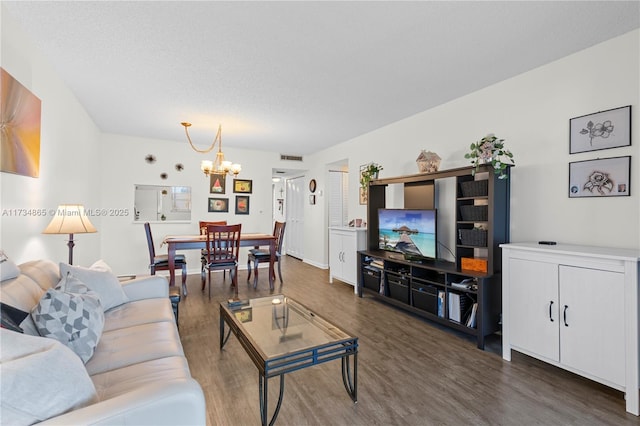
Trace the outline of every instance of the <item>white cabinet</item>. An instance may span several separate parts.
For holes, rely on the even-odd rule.
[[[366,228],[336,227],[329,228],[329,251],[330,283],[335,278],[354,286],[354,293],[357,293],[357,252],[366,248]]]
[[[626,392],[627,411],[639,415],[638,370],[638,262],[640,255],[639,251],[563,245],[543,247],[535,243],[502,244],[503,254],[503,359],[511,360],[511,350],[515,350]]]

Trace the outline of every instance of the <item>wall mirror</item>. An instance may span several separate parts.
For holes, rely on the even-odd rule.
[[[191,221],[191,188],[187,186],[170,186],[146,185],[136,184],[134,187],[134,220],[139,222],[158,221]]]

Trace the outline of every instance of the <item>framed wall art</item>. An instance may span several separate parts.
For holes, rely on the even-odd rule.
[[[366,205],[368,202],[368,192],[367,188],[359,187],[359,204],[364,205]]]
[[[225,194],[226,190],[226,174],[218,174],[214,173],[210,175],[210,193],[215,194]]]
[[[570,119],[570,154],[607,149],[631,145],[631,105],[627,106],[599,112]]]
[[[236,196],[235,210],[235,214],[242,214],[247,215],[250,213],[249,202],[249,196]]]
[[[630,196],[630,156],[589,160],[569,163],[569,198],[590,197],[599,197]]]
[[[316,203],[316,196],[312,194],[313,195],[309,195],[309,201],[310,205],[315,205]]]
[[[0,171],[36,178],[39,177],[41,122],[41,100],[15,79],[4,69],[0,67],[0,90],[2,94],[0,102],[1,121],[0,144]]]
[[[234,193],[252,193],[252,180],[233,179],[233,183]]]
[[[208,212],[228,212],[229,210],[228,202],[228,198],[209,198],[208,201]]]

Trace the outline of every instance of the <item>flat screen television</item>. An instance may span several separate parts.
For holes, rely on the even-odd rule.
[[[412,256],[416,256],[435,259],[437,257],[436,252],[437,245],[436,232],[436,223],[437,215],[435,209],[378,209],[379,237],[379,248],[385,250],[397,252]]]

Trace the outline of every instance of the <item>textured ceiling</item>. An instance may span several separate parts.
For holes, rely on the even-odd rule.
[[[640,27],[640,3],[607,1],[473,2],[329,2],[207,2],[145,1],[57,2],[3,1],[6,10],[45,54],[103,132],[185,142],[181,121],[192,121],[191,135],[196,143],[209,144],[219,123],[223,126],[224,145],[298,155],[309,154],[373,130]]]

